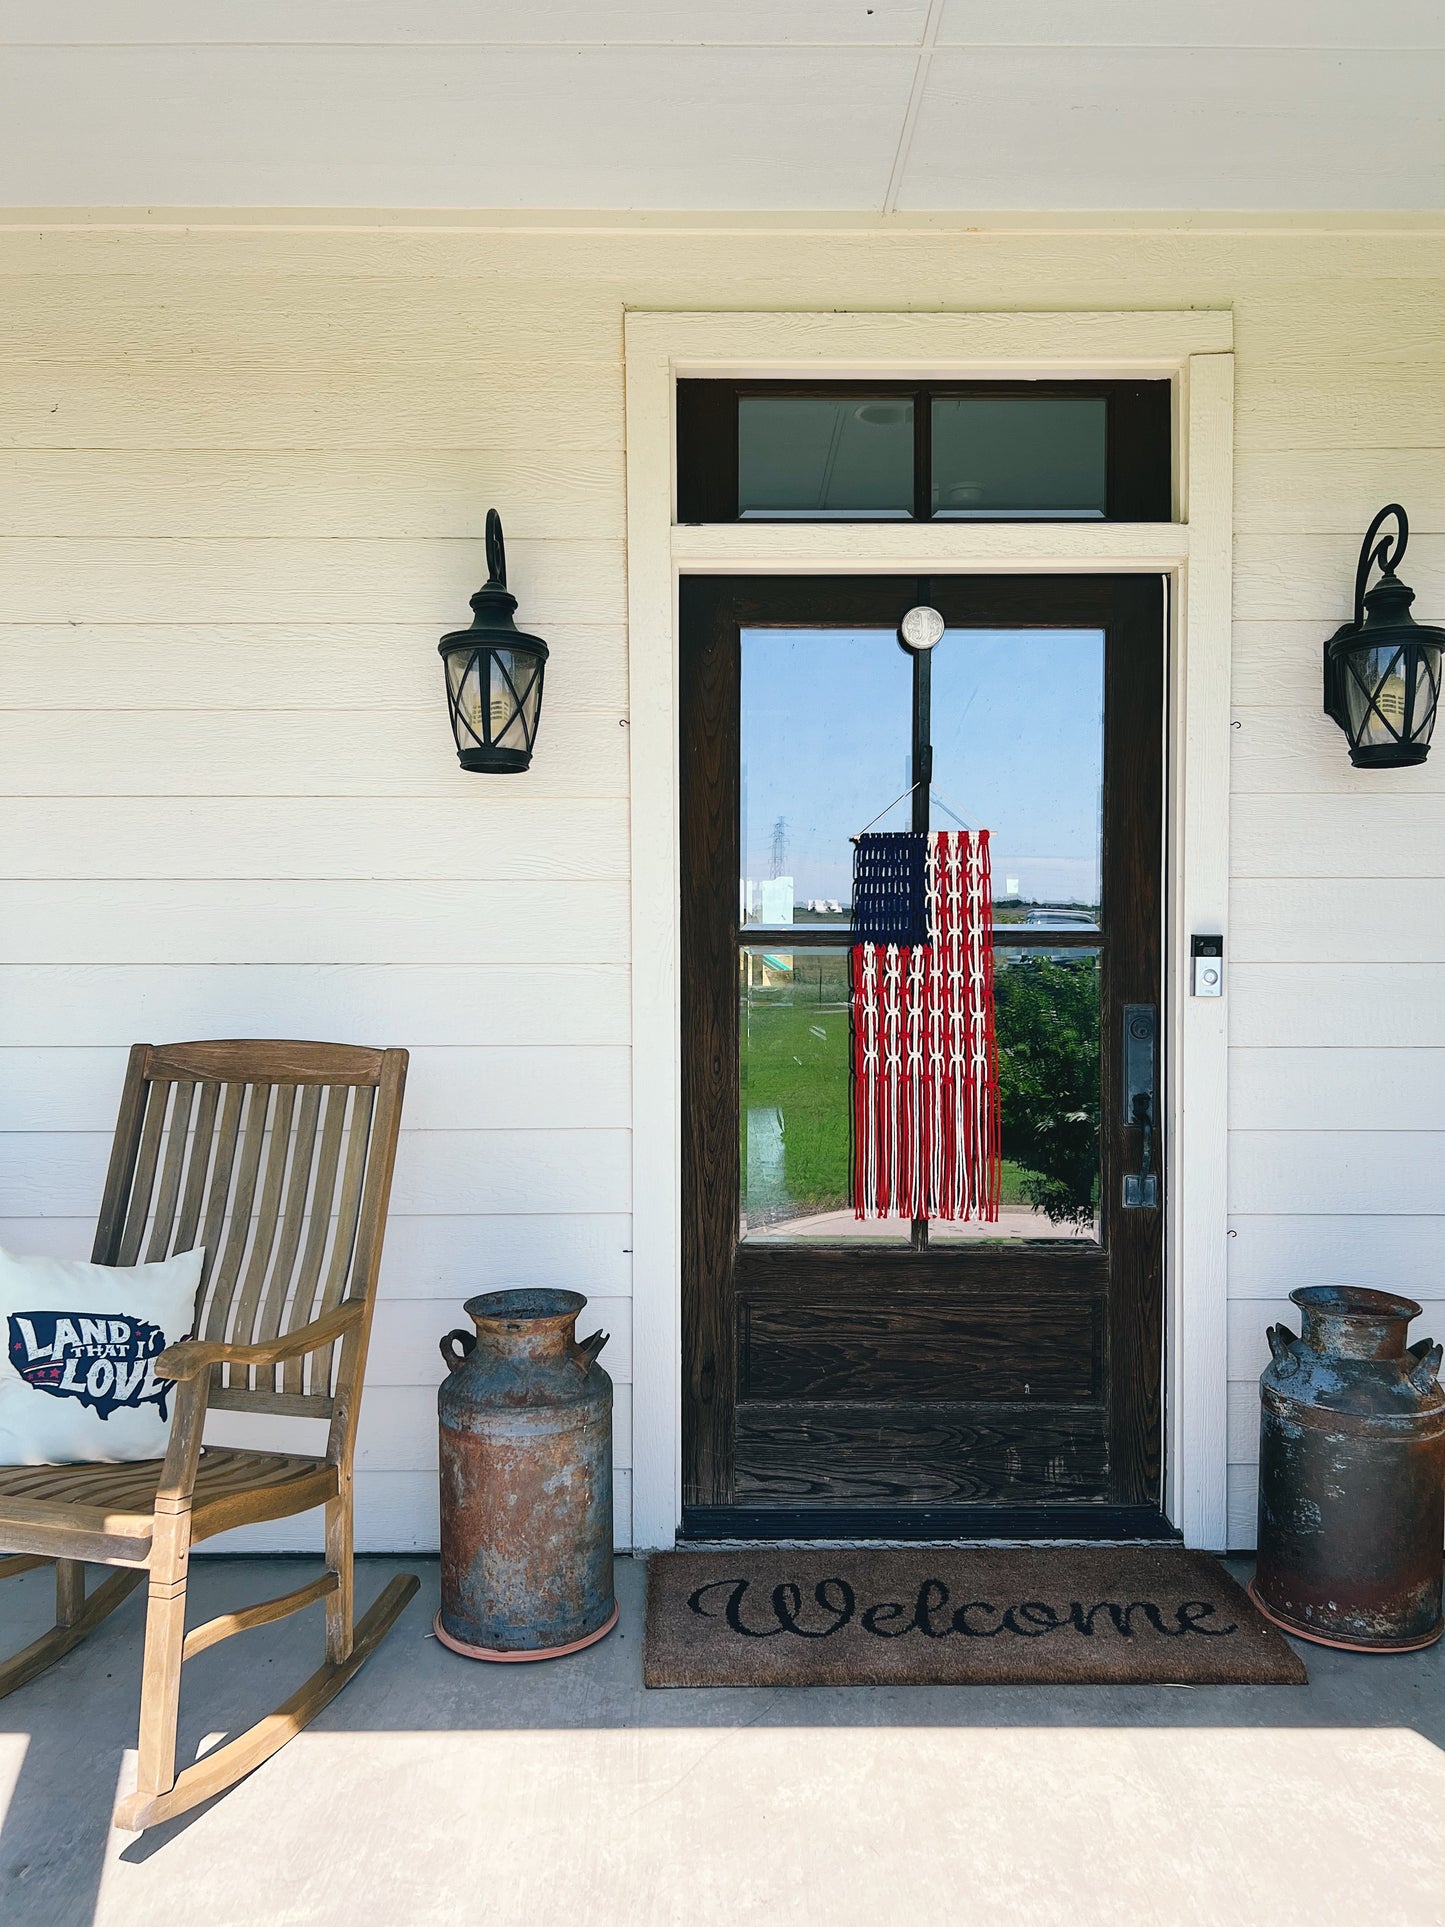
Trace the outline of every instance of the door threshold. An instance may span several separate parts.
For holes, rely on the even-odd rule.
[[[997,1506],[878,1508],[821,1507],[795,1508],[687,1507],[677,1536],[678,1544],[791,1544],[824,1546],[950,1544],[1182,1543],[1182,1534],[1157,1507],[1063,1506]]]

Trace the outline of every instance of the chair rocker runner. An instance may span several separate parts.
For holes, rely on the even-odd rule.
[[[93,1252],[93,1262],[126,1266],[205,1246],[195,1337],[172,1346],[156,1361],[159,1373],[176,1381],[171,1436],[164,1461],[0,1468],[0,1577],[52,1562],[56,1577],[56,1625],[0,1667],[0,1697],[27,1682],[72,1649],[148,1575],[136,1792],[118,1802],[114,1823],[135,1831],[183,1813],[237,1782],[303,1728],[360,1668],[419,1587],[415,1575],[394,1577],[358,1622],[354,1617],[352,1481],[356,1425],[400,1119],[408,1053],[314,1043],[240,1040],[132,1048]],[[185,1660],[234,1634],[278,1619],[324,1600],[326,1661],[278,1710],[176,1774],[180,1675]],[[325,1572],[288,1594],[184,1629],[190,1546],[236,1526],[325,1506]],[[208,1408],[330,1420],[323,1457],[202,1446]],[[87,1596],[86,1563],[118,1568]]]

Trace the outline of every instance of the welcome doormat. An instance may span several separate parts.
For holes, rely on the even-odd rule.
[[[778,1548],[654,1554],[649,1563],[643,1675],[648,1688],[983,1684],[1305,1684],[1306,1667],[1215,1559],[1180,1547],[1124,1547],[789,1550]]]

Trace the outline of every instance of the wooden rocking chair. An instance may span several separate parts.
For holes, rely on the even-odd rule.
[[[56,1626],[0,1667],[0,1696],[26,1683],[73,1648],[149,1574],[136,1792],[118,1803],[114,1823],[134,1831],[176,1816],[235,1783],[302,1729],[365,1662],[419,1586],[414,1575],[394,1577],[359,1622],[354,1621],[352,1477],[356,1424],[403,1097],[408,1053],[314,1043],[240,1040],[132,1048],[92,1259],[123,1266],[205,1246],[195,1338],[170,1347],[156,1363],[177,1385],[169,1446],[163,1462],[0,1468],[0,1554],[0,1577],[48,1562],[56,1566]],[[175,1762],[182,1663],[234,1633],[277,1620],[317,1600],[325,1600],[325,1663],[280,1709],[176,1775]],[[326,1571],[296,1591],[184,1630],[190,1545],[240,1524],[276,1519],[324,1504]],[[324,1457],[201,1446],[207,1407],[330,1420]],[[87,1597],[85,1563],[119,1567]]]

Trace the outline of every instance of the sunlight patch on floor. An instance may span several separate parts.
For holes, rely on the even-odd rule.
[[[984,1908],[991,1923],[1252,1923],[1308,1911],[1312,1924],[1432,1921],[1445,1849],[1445,1754],[1410,1729],[767,1726],[305,1734],[215,1806],[138,1858],[110,1848],[95,1919],[103,1927],[139,1927],[188,1898],[214,1927],[249,1927],[259,1918],[424,1923],[483,1917],[494,1927],[564,1916],[577,1927],[663,1927],[778,1917],[862,1927],[908,1918],[959,1919]],[[248,1865],[243,1886],[215,1878],[218,1866]]]
[[[29,1745],[30,1735],[23,1733],[0,1733],[0,1825],[2,1825],[16,1787]]]

